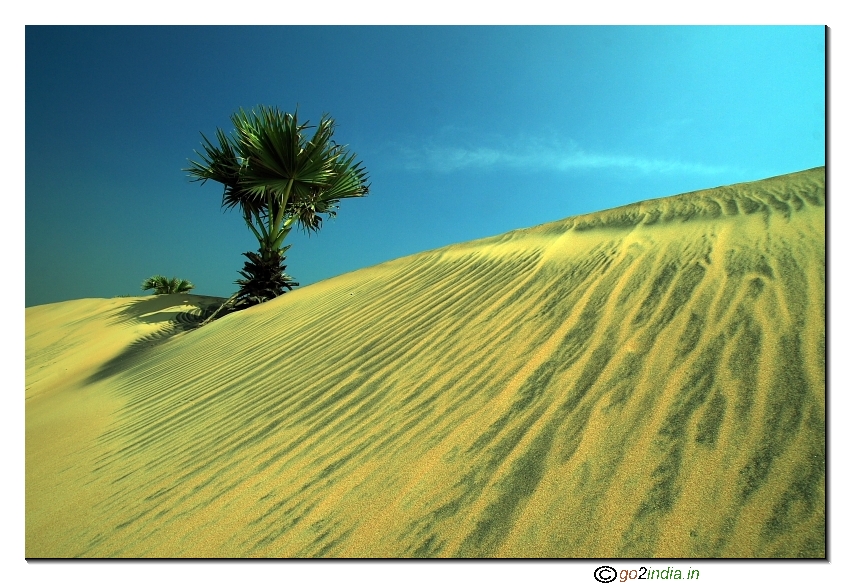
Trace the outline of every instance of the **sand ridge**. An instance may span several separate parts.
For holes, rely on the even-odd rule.
[[[27,401],[27,556],[366,556],[717,557],[824,556],[825,230],[824,168],[649,201],[406,257],[307,286],[274,301],[197,328],[164,333],[144,326],[176,326],[178,313],[199,313],[204,307],[161,304],[123,317],[107,317],[141,304],[132,300],[83,300],[27,309],[27,389],[49,382],[52,388]],[[50,426],[72,427],[59,459],[50,447]],[[57,354],[86,354],[73,376],[58,370]]]

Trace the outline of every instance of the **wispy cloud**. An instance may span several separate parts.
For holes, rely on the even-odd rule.
[[[432,143],[416,147],[400,147],[396,150],[402,155],[404,168],[411,170],[428,170],[447,173],[468,169],[506,168],[533,171],[561,171],[605,169],[618,169],[648,173],[670,173],[712,175],[728,171],[728,167],[707,165],[678,160],[586,151],[573,142],[563,143],[556,140],[524,139],[516,142],[476,146],[443,145]]]

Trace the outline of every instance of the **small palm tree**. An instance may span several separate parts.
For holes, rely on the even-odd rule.
[[[368,192],[367,174],[359,162],[354,164],[355,155],[332,140],[335,122],[327,115],[323,116],[310,139],[304,133],[310,126],[298,122],[297,114],[282,113],[279,109],[261,106],[248,114],[242,109],[230,117],[236,130],[230,137],[218,128],[216,132],[218,145],[214,145],[202,133],[204,153],[196,152],[202,161],[190,161],[189,175],[202,182],[211,179],[224,185],[222,205],[226,209],[239,207],[246,224],[258,240],[258,253],[244,253],[248,260],[240,274],[245,278],[235,281],[241,288],[232,298],[235,309],[245,308],[274,298],[298,285],[285,273],[284,254],[289,247],[282,243],[296,223],[308,232],[319,231],[323,214],[334,218],[340,199],[366,196]]]
[[[177,278],[168,278],[161,275],[155,275],[142,282],[142,291],[153,289],[155,295],[171,294],[180,293],[187,293],[195,287],[190,281]]]

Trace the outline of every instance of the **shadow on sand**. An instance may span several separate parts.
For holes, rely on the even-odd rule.
[[[106,362],[86,380],[89,382],[97,382],[129,369],[145,357],[153,347],[160,345],[177,335],[197,328],[222,305],[225,299],[207,296],[192,296],[191,301],[187,299],[182,303],[175,303],[175,296],[164,295],[137,299],[119,308],[109,318],[111,325],[130,326],[141,324],[160,324],[160,329],[141,337],[130,344],[116,356]]]

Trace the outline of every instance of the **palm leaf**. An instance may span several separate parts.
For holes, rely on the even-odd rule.
[[[242,111],[237,119],[239,139],[249,162],[242,177],[245,187],[253,193],[257,193],[264,189],[270,189],[279,196],[291,180],[296,193],[299,189],[327,185],[333,177],[333,167],[336,155],[330,144],[333,128],[332,120],[323,118],[311,140],[305,141],[302,133],[308,126],[298,124],[296,115],[281,113],[278,109],[262,108],[259,113],[246,114]]]
[[[344,198],[352,198],[365,196],[368,193],[370,185],[367,183],[368,175],[365,169],[361,167],[361,162],[354,163],[355,154],[339,156],[335,164],[334,171],[335,177],[332,183],[328,185],[328,188],[322,192],[322,198],[326,200],[338,200]]]

